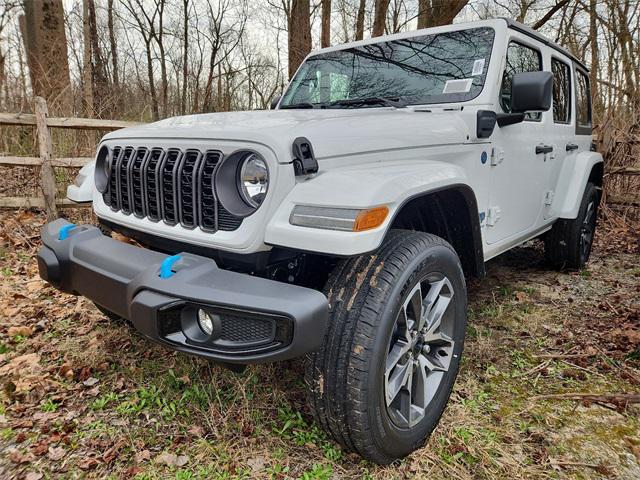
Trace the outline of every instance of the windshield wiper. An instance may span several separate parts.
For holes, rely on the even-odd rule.
[[[330,108],[333,106],[343,106],[347,107],[351,106],[370,105],[380,105],[389,106],[397,108],[402,108],[406,106],[406,103],[389,98],[376,96],[377,97],[371,97],[339,100],[327,103],[322,105],[323,108]]]
[[[307,102],[303,102],[299,103],[286,105],[281,105],[277,108],[282,109],[314,109],[320,107],[318,106],[320,105]]]

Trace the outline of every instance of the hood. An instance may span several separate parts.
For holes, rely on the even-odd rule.
[[[437,112],[407,108],[365,108],[361,109],[326,109],[253,111],[201,114],[169,118],[161,121],[116,131],[107,135],[104,139],[160,138],[164,140],[192,138],[196,139],[235,141],[243,143],[260,143],[272,149],[281,163],[289,163],[292,159],[291,144],[298,137],[305,137],[311,142],[316,157],[319,161],[330,158],[391,150],[460,144],[468,139],[468,127],[457,111],[443,111]]]

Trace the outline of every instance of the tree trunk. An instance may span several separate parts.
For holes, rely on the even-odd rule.
[[[372,35],[374,37],[384,35],[385,32],[386,18],[390,1],[391,0],[376,0],[375,3],[374,21]]]
[[[419,0],[418,21],[418,29],[433,27],[451,24],[456,16],[467,4],[469,0]]]
[[[82,78],[83,95],[85,115],[90,118],[94,116],[93,89],[93,73],[92,50],[90,27],[89,5],[90,0],[83,0],[83,55]]]
[[[151,97],[152,109],[153,120],[159,120],[159,112],[158,101],[153,72],[152,58],[151,41],[150,36],[146,42],[147,71],[148,78],[149,84],[149,88]]]
[[[180,110],[181,114],[185,115],[186,111],[187,81],[188,81],[188,31],[189,33],[188,24],[189,0],[183,0],[183,11],[184,15],[183,22],[183,42],[184,47],[183,49],[182,82],[182,86]]]
[[[293,76],[299,66],[311,50],[310,6],[310,0],[292,0],[291,10],[288,28],[288,46],[289,52],[288,54],[289,60],[288,64],[289,78]]]
[[[364,30],[365,10],[366,4],[366,0],[360,0],[359,6],[357,14],[355,30],[355,40],[363,40]]]
[[[94,106],[94,111],[105,112],[105,102],[108,96],[108,81],[106,68],[101,50],[97,29],[97,20],[94,0],[87,0],[88,7],[92,60],[93,64]],[[100,100],[98,105],[96,105],[96,99]],[[96,106],[100,107],[96,110]]]
[[[330,47],[331,21],[331,8],[332,10],[331,0],[322,0],[322,8],[321,31],[321,48]]]
[[[113,0],[108,0],[108,23],[109,41],[111,53],[112,65],[113,84],[117,87],[119,81],[118,66],[117,47],[115,35],[113,16]]]
[[[591,41],[590,50],[591,57],[590,76],[590,84],[592,99],[593,111],[599,115],[599,101],[598,92],[597,77],[599,69],[599,58],[597,32],[597,15],[596,10],[597,4],[597,0],[590,0],[589,8],[590,24],[590,43]]]
[[[24,3],[25,15],[21,17],[20,22],[25,48],[27,55],[32,87],[34,94],[45,98],[50,106],[56,106],[59,111],[67,114],[72,113],[73,105],[69,70],[67,44],[64,21],[64,12],[62,0],[31,0]]]
[[[9,103],[9,97],[7,88],[8,84],[5,79],[6,76],[5,71],[5,56],[0,49],[0,92],[5,91],[5,96],[4,105],[0,101],[0,106],[4,106],[5,111],[9,109],[8,101]]]

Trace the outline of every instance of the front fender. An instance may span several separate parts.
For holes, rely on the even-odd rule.
[[[80,179],[79,186],[75,183],[68,186],[67,189],[67,198],[75,202],[81,203],[90,202],[92,201],[93,190],[94,186],[94,181],[95,159],[89,163],[83,166],[80,170],[76,181]]]
[[[556,208],[552,209],[552,216],[567,219],[576,219],[584,191],[593,167],[597,164],[603,162],[603,158],[600,153],[588,151],[584,151],[566,159],[561,170],[556,187],[557,196],[560,197]]]
[[[265,234],[265,242],[271,245],[340,256],[351,256],[373,251],[380,245],[399,208],[408,200],[422,194],[443,189],[448,186],[457,185],[470,186],[464,171],[459,166],[439,161],[411,161],[402,163],[396,162],[371,163],[333,169],[323,172],[314,177],[298,183],[284,200],[267,226]],[[390,212],[383,224],[374,229],[361,232],[348,232],[296,226],[290,224],[289,219],[295,204],[341,208],[359,208],[364,209],[386,204]]]

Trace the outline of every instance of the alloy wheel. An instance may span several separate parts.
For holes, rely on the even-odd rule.
[[[416,284],[405,300],[397,316],[391,337],[385,365],[384,379],[386,408],[392,420],[398,428],[411,428],[423,419],[430,403],[434,398],[451,363],[455,343],[452,338],[454,322],[453,309],[449,308],[454,292],[451,282],[444,275],[429,275]]]

